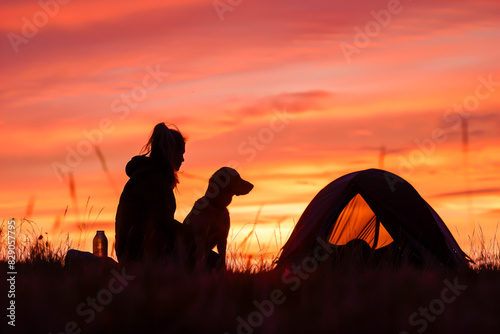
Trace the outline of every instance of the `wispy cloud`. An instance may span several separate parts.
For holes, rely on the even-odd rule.
[[[457,197],[473,195],[494,194],[496,194],[500,193],[500,188],[486,188],[482,189],[476,189],[464,191],[451,192],[438,194],[432,196],[437,198],[444,197]]]

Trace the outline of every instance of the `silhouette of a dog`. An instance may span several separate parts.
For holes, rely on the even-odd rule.
[[[226,250],[228,233],[230,228],[230,217],[227,207],[231,202],[234,195],[238,196],[247,194],[253,189],[253,185],[249,182],[243,179],[236,170],[228,167],[223,167],[216,171],[209,180],[208,188],[204,196],[196,201],[191,211],[185,219],[184,224],[191,230],[194,237],[197,261],[204,263],[212,267],[210,255],[213,255],[212,249],[217,246],[219,257],[215,264],[215,268],[225,267]]]

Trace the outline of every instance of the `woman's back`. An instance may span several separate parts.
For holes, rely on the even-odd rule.
[[[162,257],[168,254],[173,246],[174,232],[174,215],[176,208],[175,198],[171,187],[172,181],[166,173],[148,157],[142,156],[135,156],[127,165],[126,172],[130,178],[125,186],[121,196],[117,211],[115,224],[116,252],[119,261],[134,261]]]

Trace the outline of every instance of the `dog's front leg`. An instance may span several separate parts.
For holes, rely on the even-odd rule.
[[[223,239],[225,240],[220,240],[217,245],[217,249],[219,256],[217,267],[225,269],[226,251],[227,243],[227,239]]]

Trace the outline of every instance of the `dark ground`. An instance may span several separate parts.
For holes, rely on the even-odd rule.
[[[295,274],[279,271],[263,272],[255,274],[226,272],[222,273],[187,273],[181,270],[156,266],[133,266],[116,269],[100,268],[69,272],[56,263],[38,263],[34,264],[17,264],[16,288],[16,327],[7,326],[7,317],[2,316],[2,333],[228,333],[462,333],[498,333],[500,329],[500,270],[489,270],[458,272],[437,269],[423,270],[407,265],[399,268],[343,269],[333,269],[325,264],[317,269],[305,268]],[[2,265],[2,291],[8,291],[5,261]],[[4,295],[2,305],[3,313],[7,313]]]

